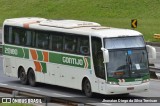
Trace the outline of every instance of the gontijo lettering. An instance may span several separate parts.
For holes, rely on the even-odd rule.
[[[83,64],[83,60],[81,59],[72,58],[68,57],[62,57],[63,64],[64,63],[76,65],[78,65],[82,66]]]

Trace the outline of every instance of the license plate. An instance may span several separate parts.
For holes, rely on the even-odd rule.
[[[134,90],[134,87],[128,87],[127,90]]]

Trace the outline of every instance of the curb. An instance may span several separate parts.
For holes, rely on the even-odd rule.
[[[155,81],[160,82],[160,80],[159,79],[155,79],[151,78],[150,81]]]
[[[147,45],[156,46],[160,47],[160,42],[146,42]]]

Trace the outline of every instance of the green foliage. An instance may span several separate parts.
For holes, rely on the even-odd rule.
[[[160,8],[159,3],[160,5],[160,0],[0,0],[0,24],[2,25],[3,21],[8,18],[23,17],[42,17],[52,19],[76,19],[81,20],[92,21],[97,22],[105,26],[108,26],[122,28],[126,28],[131,29],[131,19],[137,19],[138,21],[138,28],[134,29],[143,33],[146,40],[147,41],[160,41],[153,38],[153,34],[158,33],[160,33],[159,27],[160,23]]]
[[[16,103],[10,104],[9,103],[3,104],[5,103],[2,104],[1,102],[0,106],[34,106],[30,104],[20,104]]]

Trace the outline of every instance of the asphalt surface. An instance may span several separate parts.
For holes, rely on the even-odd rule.
[[[83,95],[81,91],[76,90],[62,87],[52,85],[44,84],[39,83],[38,87],[31,87],[28,85],[21,85],[19,79],[11,77],[8,77],[3,74],[3,66],[2,57],[0,57],[0,86],[11,88],[13,88],[19,90],[36,93],[46,95],[53,97],[64,97],[68,99],[75,99],[79,101],[85,101],[88,103],[89,103],[100,106],[136,106],[140,106],[138,105],[145,106],[159,106],[160,104],[160,103],[104,103],[102,102],[103,100],[109,98],[107,97],[111,98],[114,96],[110,96],[95,94],[97,95],[93,98],[88,98]],[[123,96],[128,98],[133,97],[157,97],[157,99],[160,99],[160,80],[151,80],[150,83],[150,89],[148,92],[134,93],[133,93],[128,96]],[[156,47],[157,53],[157,59],[155,62],[156,67],[159,67],[160,63],[160,47]],[[0,94],[1,97],[6,95],[4,95]],[[1,33],[1,29],[0,31]]]

